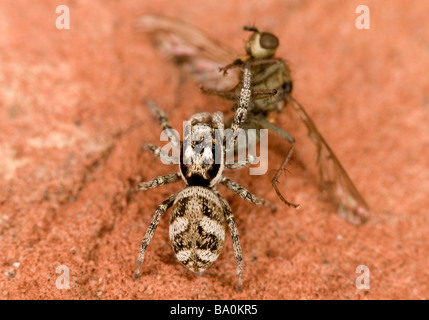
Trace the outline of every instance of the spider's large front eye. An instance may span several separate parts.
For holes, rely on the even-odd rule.
[[[270,33],[263,32],[262,34],[261,32],[260,42],[260,46],[265,49],[275,49],[278,47],[279,43],[278,38],[272,34]]]

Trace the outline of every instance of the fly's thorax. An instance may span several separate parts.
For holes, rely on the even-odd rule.
[[[185,267],[194,272],[201,272],[207,269],[210,265],[216,261],[223,246],[225,235],[225,220],[222,206],[219,198],[211,189],[197,186],[184,188],[177,196],[172,207],[169,234],[172,246],[177,258]]]
[[[292,82],[291,73],[288,65],[283,60],[278,60],[273,62],[252,66],[252,72],[253,76],[252,89],[253,91],[262,90],[270,90],[275,89],[277,90],[277,94],[273,96],[259,97],[255,97],[251,101],[249,109],[252,114],[262,114],[265,116],[269,113],[275,111],[280,112],[278,104],[284,99],[287,94],[291,93],[292,89]]]
[[[221,113],[215,113],[213,116],[208,113],[200,113],[192,117],[187,123],[184,128],[184,138],[181,149],[180,160],[180,172],[187,185],[192,186],[198,186],[209,187],[215,185],[221,178],[224,167],[223,124],[223,117]]]

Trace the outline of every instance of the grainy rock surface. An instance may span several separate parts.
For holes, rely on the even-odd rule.
[[[427,1],[366,1],[371,13],[370,30],[358,30],[355,26],[357,1],[194,1],[49,1],[34,3],[19,0],[0,3],[0,299],[425,299],[429,298],[429,243],[426,238],[429,231],[429,76],[429,26]],[[133,193],[132,188],[140,182],[178,169],[173,166],[165,166],[150,154],[138,151],[143,142],[159,143],[159,128],[141,101],[151,97],[166,111],[175,127],[180,129],[184,120],[199,111],[229,110],[229,103],[200,93],[197,85],[185,74],[157,54],[146,36],[133,32],[132,23],[144,13],[162,14],[187,21],[241,53],[248,34],[242,31],[242,26],[252,24],[277,34],[280,40],[278,55],[290,63],[294,79],[294,95],[306,108],[371,207],[373,216],[365,226],[355,227],[341,220],[319,190],[316,177],[298,159],[305,159],[305,143],[297,145],[296,156],[288,167],[287,176],[281,176],[282,190],[291,201],[299,202],[303,208],[298,211],[282,206],[269,184],[272,173],[280,164],[288,146],[275,136],[270,136],[270,166],[267,176],[248,176],[248,168],[227,174],[256,193],[278,204],[278,213],[248,203],[223,188],[218,188],[233,208],[240,234],[244,258],[244,291],[235,292],[236,270],[231,238],[227,237],[225,247],[218,260],[203,276],[188,273],[176,260],[168,242],[168,214],[163,217],[147,252],[140,280],[132,278],[141,239],[158,204],[182,186],[181,182],[145,192]],[[70,8],[70,30],[58,30],[55,26],[56,8],[61,3]],[[356,267],[364,264],[370,269],[370,290],[356,289]],[[70,288],[59,290],[56,285],[61,274],[61,264],[69,269]],[[278,125],[287,128],[288,117],[284,114],[275,118]]]

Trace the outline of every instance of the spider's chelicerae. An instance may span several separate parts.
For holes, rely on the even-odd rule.
[[[223,176],[224,169],[235,169],[243,167],[252,162],[251,155],[236,163],[230,164],[225,164],[224,120],[221,112],[217,112],[212,115],[208,113],[200,113],[191,117],[185,129],[184,138],[180,152],[180,172],[164,175],[139,185],[139,190],[147,190],[183,179],[185,186],[181,191],[170,196],[158,206],[146,233],[142,241],[135,278],[139,278],[145,252],[153,236],[162,215],[168,208],[172,207],[169,231],[169,235],[172,246],[177,258],[185,267],[194,272],[199,273],[204,271],[217,260],[224,243],[225,235],[225,221],[227,222],[232,238],[234,254],[237,262],[238,292],[242,287],[242,253],[236,224],[230,206],[216,189],[216,185],[220,183],[244,199],[252,203],[270,206],[272,210],[276,209],[275,205],[260,197],[254,195],[245,188],[236,182]],[[231,127],[234,132],[242,127],[245,120],[250,98],[250,83],[251,79],[250,68],[245,66],[243,84],[240,92],[238,109]],[[166,134],[170,142],[174,147],[180,147],[179,140],[172,130],[165,113],[152,102],[146,103]],[[160,157],[163,150],[152,143],[145,147],[156,156]],[[204,137],[201,141],[194,137]]]

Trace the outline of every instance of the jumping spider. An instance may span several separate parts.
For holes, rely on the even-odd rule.
[[[185,187],[180,191],[170,196],[158,206],[142,242],[135,276],[136,280],[140,275],[140,269],[144,259],[145,252],[153,236],[162,215],[168,208],[172,207],[169,231],[169,235],[172,246],[177,258],[185,267],[194,272],[199,273],[204,271],[217,260],[224,243],[225,235],[225,221],[227,222],[232,238],[234,254],[237,262],[238,292],[242,290],[242,253],[237,228],[231,208],[227,202],[216,189],[216,185],[220,183],[244,199],[252,203],[270,206],[272,210],[276,210],[275,205],[260,197],[254,195],[245,188],[236,182],[223,176],[224,169],[234,169],[241,168],[252,162],[251,155],[234,164],[225,164],[225,148],[228,142],[233,145],[234,141],[224,141],[224,121],[222,112],[216,112],[212,115],[208,113],[200,113],[191,117],[184,133],[184,139],[181,147],[177,136],[171,131],[171,126],[164,112],[151,102],[146,103],[153,114],[157,119],[172,145],[180,148],[180,172],[164,175],[139,185],[139,190],[147,190],[183,179]],[[245,69],[245,75],[239,101],[239,107],[231,127],[234,131],[241,128],[246,117],[247,108],[250,100],[250,68]],[[152,144],[145,147],[156,156],[161,157],[163,149]],[[204,135],[205,139],[193,141],[193,137]],[[201,144],[205,147],[199,151],[195,151]]]

